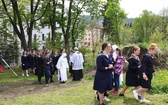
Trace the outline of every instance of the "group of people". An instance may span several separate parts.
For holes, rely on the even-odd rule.
[[[26,76],[29,76],[29,73],[32,72],[38,77],[38,83],[41,84],[41,79],[44,75],[45,77],[45,86],[49,86],[49,81],[54,83],[53,78],[54,74],[56,73],[58,77],[58,81],[62,82],[60,83],[65,83],[67,80],[67,71],[69,71],[74,81],[79,80],[81,80],[83,77],[83,71],[82,73],[83,67],[83,63],[84,61],[83,56],[81,52],[79,52],[77,47],[75,47],[74,50],[71,51],[68,60],[67,58],[67,54],[65,53],[65,49],[61,49],[59,53],[56,50],[53,55],[48,48],[44,50],[45,51],[39,50],[36,55],[36,53],[35,50],[31,51],[23,51],[23,55],[21,57],[22,72],[22,76],[25,76],[25,72],[26,72]],[[68,62],[69,59],[69,63]]]
[[[127,87],[135,87],[135,90],[133,90],[133,96],[138,100],[141,102],[150,102],[150,101],[145,99],[145,92],[151,89],[151,82],[153,74],[155,75],[155,72],[153,66],[153,56],[157,53],[158,49],[157,45],[154,43],[152,43],[149,47],[148,52],[145,54],[144,55],[141,61],[140,62],[139,56],[140,52],[140,48],[137,46],[132,46],[132,53],[128,60],[128,61],[123,57],[121,53],[121,49],[117,48],[116,48],[112,50],[112,47],[110,43],[103,43],[102,47],[102,51],[98,56],[96,60],[97,69],[96,72],[93,87],[94,90],[96,90],[96,99],[99,100],[99,104],[101,105],[105,105],[103,102],[103,100],[110,101],[107,97],[108,97],[107,91],[110,90],[111,90],[112,94],[118,94],[119,87],[121,83],[120,82],[120,78],[122,78],[123,66],[123,62],[126,62],[128,65],[128,69],[126,73],[126,83],[124,87],[120,93],[119,92],[119,96],[124,96],[125,91],[129,88]],[[115,88],[113,91],[112,88],[115,87]],[[113,50],[113,54],[112,52]]]

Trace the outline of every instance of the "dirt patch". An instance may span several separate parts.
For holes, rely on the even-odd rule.
[[[42,94],[46,92],[54,91],[58,91],[59,89],[66,88],[71,88],[87,84],[90,84],[90,82],[86,81],[72,81],[72,77],[69,77],[67,83],[63,84],[58,82],[56,79],[58,77],[54,77],[55,82],[52,83],[51,82],[49,87],[45,87],[44,82],[44,76],[43,79],[43,84],[39,85],[38,82],[34,81],[26,81],[22,82],[8,83],[0,84],[1,85],[0,88],[0,98],[6,100],[10,98],[11,99],[15,100],[18,96],[22,96],[26,94]],[[84,77],[89,76],[90,76],[94,75],[96,70],[95,71],[93,67],[92,69],[90,69],[86,72],[84,73]]]

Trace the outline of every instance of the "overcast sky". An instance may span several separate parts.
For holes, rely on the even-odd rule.
[[[168,0],[122,0],[120,3],[120,7],[125,10],[125,11],[128,15],[127,16],[128,18],[132,18],[139,17],[139,16],[142,12],[142,11],[146,9],[147,10],[151,11],[156,14],[160,14],[158,13],[164,8],[162,7],[168,8]]]

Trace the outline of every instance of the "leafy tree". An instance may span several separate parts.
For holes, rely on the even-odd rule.
[[[47,4],[46,1],[41,0],[37,0],[36,2],[33,0],[24,0],[24,4],[22,1],[14,0],[8,1],[4,0],[0,0],[2,1],[2,5],[4,9],[3,13],[8,17],[10,22],[12,25],[15,32],[19,38],[23,47],[24,50],[31,49],[32,47],[32,32],[34,27],[35,27],[34,25],[39,19],[43,17],[47,8],[44,8],[43,12],[41,13],[42,6],[40,8],[40,5],[43,5]],[[28,43],[27,45],[26,39],[26,35],[29,35],[28,36]],[[25,32],[24,28],[27,28],[27,34]],[[41,14],[39,14],[40,12]]]
[[[160,31],[164,33],[167,37],[168,36],[168,32],[166,28],[167,28],[168,24],[168,6],[167,8],[163,8],[160,12],[160,23],[159,27]]]
[[[142,42],[141,43],[145,42],[149,42],[149,40],[150,36],[154,33],[156,28],[158,27],[159,23],[158,18],[159,20],[159,17],[155,15],[155,14],[150,11],[144,10],[142,14],[141,13],[140,17],[134,19],[133,25],[133,29],[135,36],[139,36],[136,38],[138,38],[138,42]]]
[[[124,10],[121,9],[119,5],[119,0],[108,0],[108,4],[109,2],[107,9],[105,13],[105,16],[110,19],[111,23],[112,24],[114,28],[114,32],[112,31],[113,33],[111,34],[114,34],[112,41],[116,43],[117,44],[121,44],[120,37],[121,26],[123,22],[124,19],[126,19],[126,12],[125,14]]]

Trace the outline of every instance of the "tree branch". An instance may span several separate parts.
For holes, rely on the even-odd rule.
[[[38,18],[33,21],[37,21],[41,19],[45,14],[49,6],[49,3],[47,3],[46,9],[44,11],[42,15]]]
[[[16,25],[12,19],[12,18],[9,13],[5,3],[4,0],[1,0],[4,8],[10,21],[14,28],[16,33],[19,35],[20,32],[19,31]]]

